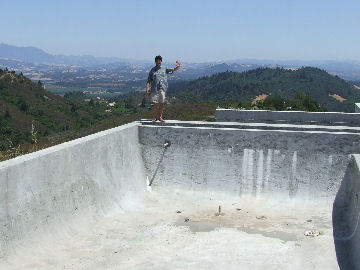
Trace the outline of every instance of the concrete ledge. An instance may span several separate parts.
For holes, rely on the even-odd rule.
[[[360,113],[352,113],[330,112],[315,112],[293,111],[277,111],[255,110],[244,110],[222,109],[216,109],[216,122],[250,122],[273,123],[283,123],[300,124],[323,125],[331,125],[354,126],[360,126]]]
[[[292,124],[272,123],[252,123],[226,122],[213,122],[191,121],[187,121],[169,120],[163,123],[159,122],[154,123],[150,120],[141,120],[141,124],[144,126],[163,127],[172,127],[195,128],[210,128],[233,129],[248,130],[252,129],[261,130],[271,130],[278,131],[282,130],[291,131],[303,131],[326,132],[353,133],[360,133],[360,127],[339,126],[319,125]]]

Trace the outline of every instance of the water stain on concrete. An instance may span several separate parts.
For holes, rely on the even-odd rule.
[[[215,230],[216,228],[223,227],[218,224],[212,223],[213,222],[199,221],[190,221],[185,224],[177,222],[175,224],[178,226],[187,226],[191,232],[195,233],[200,232],[209,232]]]
[[[245,232],[249,234],[259,234],[265,237],[276,238],[277,238],[285,242],[292,241],[296,241],[298,240],[297,235],[293,233],[289,233],[281,231],[265,231],[254,228],[244,227],[238,227],[237,229],[241,231]]]
[[[261,235],[265,237],[276,238],[282,240],[283,242],[294,241],[298,241],[297,235],[293,233],[290,233],[282,231],[266,231],[251,227],[245,227],[231,226],[230,224],[226,224],[217,222],[213,222],[208,220],[207,221],[193,220],[190,219],[189,221],[185,223],[183,218],[179,218],[175,223],[176,226],[184,226],[189,228],[189,230],[193,233],[205,232],[209,232],[217,229],[218,228],[234,228],[240,231],[244,232],[248,234],[257,234]]]

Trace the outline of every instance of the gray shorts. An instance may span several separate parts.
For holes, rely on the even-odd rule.
[[[160,90],[160,91],[151,92],[151,98],[152,102],[157,103],[164,103],[165,99],[165,91]]]

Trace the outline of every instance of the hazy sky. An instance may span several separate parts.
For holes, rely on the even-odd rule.
[[[160,54],[168,61],[180,60],[192,62],[229,60],[246,58],[267,59],[335,60],[350,59],[360,60],[360,0],[222,0],[151,0],[116,1],[112,0],[97,0],[27,1],[23,0],[11,1],[0,0],[1,11],[0,42],[20,46],[35,46],[53,54],[109,56],[149,60],[153,60],[155,55]]]

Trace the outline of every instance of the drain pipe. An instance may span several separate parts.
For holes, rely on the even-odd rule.
[[[161,155],[156,168],[154,173],[149,183],[149,186],[151,186],[154,180],[160,165],[163,159],[165,153],[168,147],[170,147],[171,143],[170,140],[165,140],[165,142],[163,146],[164,148],[162,154],[163,155]]]

